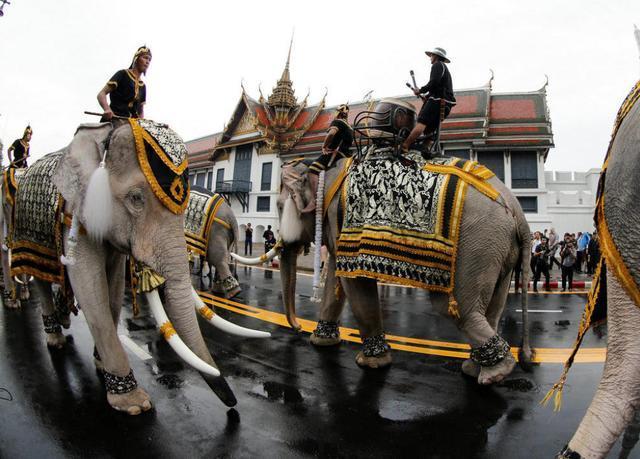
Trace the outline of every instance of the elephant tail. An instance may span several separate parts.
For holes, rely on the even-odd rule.
[[[523,330],[522,331],[522,338],[518,355],[518,360],[521,367],[526,371],[531,371],[534,352],[530,346],[530,335],[528,311],[528,288],[530,275],[531,247],[531,236],[530,229],[523,212],[519,206],[515,210],[517,225],[517,233],[519,245],[519,259],[522,263],[521,282],[521,303]]]
[[[230,226],[229,233],[230,231],[229,242],[229,246],[228,248],[230,252],[237,253],[239,249],[238,245],[239,237],[239,231],[237,219],[232,215],[228,222]],[[234,260],[233,264],[236,264],[235,258]]]

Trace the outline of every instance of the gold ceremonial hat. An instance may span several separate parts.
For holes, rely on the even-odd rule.
[[[150,48],[149,48],[145,45],[140,47],[139,47],[133,57],[131,64],[129,68],[132,69],[134,66],[138,57],[142,55],[147,54],[151,57],[152,55]]]

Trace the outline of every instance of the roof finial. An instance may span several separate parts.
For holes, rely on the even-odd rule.
[[[492,89],[492,83],[494,79],[494,71],[491,69],[489,69],[491,75],[489,80],[486,85],[489,89]]]
[[[549,83],[549,78],[547,74],[545,74],[545,82],[541,89],[542,92],[546,92],[546,89]]]

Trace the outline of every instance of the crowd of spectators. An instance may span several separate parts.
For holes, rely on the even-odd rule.
[[[562,291],[573,291],[573,273],[593,275],[600,258],[600,251],[597,233],[591,234],[587,232],[565,233],[561,239],[552,227],[550,230],[536,231],[532,234],[531,249],[531,262],[530,267],[533,274],[533,286],[534,292],[538,292],[538,283],[544,275],[544,289],[549,291],[550,272],[556,265],[561,271],[561,279]],[[519,287],[519,282],[521,275],[521,265],[515,269],[515,289],[517,294]]]

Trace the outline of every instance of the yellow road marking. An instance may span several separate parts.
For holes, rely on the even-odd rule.
[[[469,358],[469,344],[406,337],[387,334],[386,337],[392,349],[415,353],[465,359]],[[283,327],[290,328],[285,315],[257,307],[218,297],[205,292],[199,291],[199,295],[205,303],[266,322],[272,323]],[[571,353],[572,348],[535,348],[534,363],[564,363]],[[581,348],[575,358],[574,363],[597,363],[604,362],[606,357],[606,348]],[[358,329],[339,327],[341,340],[357,343],[362,343]],[[303,331],[310,334],[316,328],[317,322],[305,319],[297,318]],[[512,347],[511,351],[516,359],[519,348]]]

